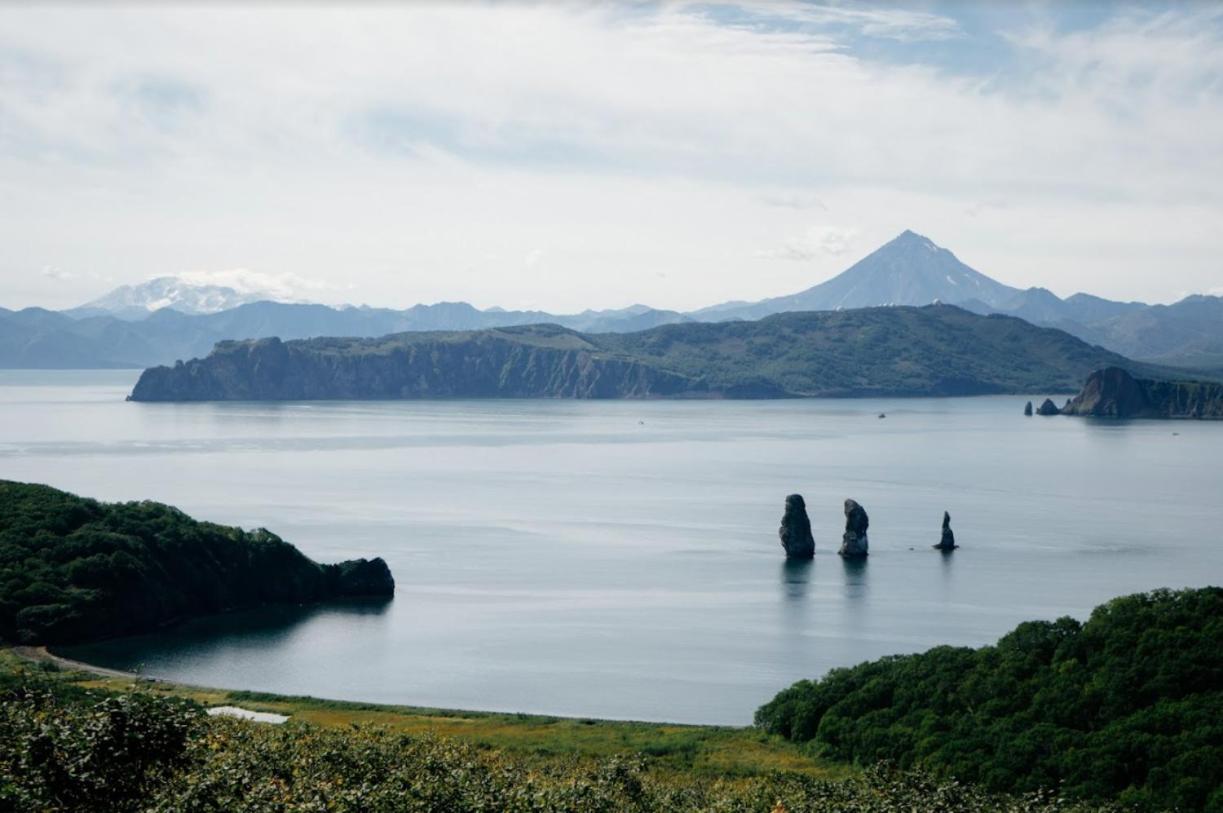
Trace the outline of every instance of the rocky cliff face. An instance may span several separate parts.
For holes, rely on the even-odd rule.
[[[812,558],[814,554],[814,541],[803,497],[797,494],[786,496],[784,513],[779,530],[781,544],[786,553],[787,558]]]
[[[1122,418],[1165,418],[1223,419],[1223,384],[1212,382],[1135,379],[1126,369],[1111,367],[1091,373],[1082,390],[1063,410],[1063,414],[1084,416]]]
[[[558,328],[541,336],[501,335],[499,330],[468,334],[417,334],[403,341],[346,339],[283,342],[276,338],[247,342],[222,342],[207,358],[144,371],[130,398],[139,401],[374,399],[493,397],[634,398],[674,396],[703,389],[699,382],[629,359],[619,358],[581,340],[580,335]]]
[[[844,504],[844,511],[846,522],[842,545],[838,552],[841,556],[850,557],[860,557],[867,556],[869,547],[867,532],[869,524],[869,519],[864,509],[855,501],[847,498]]]

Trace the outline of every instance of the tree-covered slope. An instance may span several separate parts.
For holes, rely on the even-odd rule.
[[[108,504],[78,497],[46,486],[0,481],[0,639],[28,643],[64,643],[146,632],[183,617],[275,603],[305,603],[346,596],[390,596],[395,585],[382,559],[350,561],[335,565],[319,565],[274,534],[262,529],[251,532],[194,520],[175,508],[152,502]]]
[[[147,401],[488,397],[644,398],[651,397],[794,397],[892,395],[955,395],[1042,391],[1074,391],[1089,372],[1106,365],[1142,366],[1056,330],[1039,328],[1015,318],[977,315],[949,305],[780,314],[755,322],[674,324],[628,334],[584,334],[556,326],[540,325],[465,332],[404,333],[373,339],[269,340],[219,343],[210,356],[175,366],[147,369],[132,392],[132,400]]]
[[[1223,811],[1223,587],[1174,592],[1166,590],[1120,598],[1098,607],[1085,624],[1070,618],[1022,624],[995,645],[978,649],[939,647],[918,655],[896,656],[829,672],[822,680],[798,682],[757,711],[756,722],[767,731],[810,744],[821,755],[867,764],[886,759],[904,767],[919,766],[997,790],[1016,791],[1058,787],[1077,798],[1119,797],[1142,808]]]

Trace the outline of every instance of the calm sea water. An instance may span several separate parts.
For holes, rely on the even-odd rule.
[[[389,562],[399,586],[393,602],[270,611],[195,622],[165,634],[74,649],[67,653],[101,664],[199,684],[402,704],[743,725],[758,705],[795,680],[886,654],[990,642],[1022,620],[1085,614],[1111,596],[1149,589],[1223,582],[1223,424],[1023,418],[1024,397],[909,400],[732,402],[565,402],[539,401],[171,405],[124,403],[136,372],[0,372],[0,477],[39,482],[107,500],[155,499],[179,506],[197,518],[274,530],[321,562],[379,554]],[[786,493],[805,495],[818,545],[814,563],[786,565],[776,533]],[[871,557],[856,565],[836,557],[846,496],[859,500],[870,513]],[[961,549],[948,557],[935,551],[943,510],[949,510]]]

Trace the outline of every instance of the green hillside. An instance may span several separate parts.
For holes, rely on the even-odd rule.
[[[904,767],[919,767],[996,790],[1013,792],[1055,787],[1078,798],[1119,798],[1145,810],[1169,809],[1223,811],[1223,587],[1175,592],[1163,591],[1120,598],[1099,607],[1083,625],[1071,618],[1022,624],[995,645],[978,649],[939,647],[922,654],[892,657],[832,671],[819,681],[800,681],[757,711],[756,720],[762,729],[807,744],[816,755],[868,765],[884,759]]]
[[[42,643],[73,642],[145,632],[187,616],[279,603],[303,603],[356,595],[390,596],[395,585],[383,560],[361,560],[320,566],[274,534],[262,529],[253,532],[194,520],[175,508],[149,501],[108,505],[41,485],[0,481],[0,640]]]
[[[1149,369],[1055,329],[1039,328],[1013,317],[977,315],[955,307],[940,305],[781,314],[754,322],[672,324],[630,334],[583,334],[551,324],[462,332],[400,333],[376,339],[325,338],[284,342],[277,339],[220,343],[209,356],[173,366],[146,369],[132,392],[133,401],[452,398],[729,398],[969,395],[1020,392],[1074,392],[1089,373],[1104,366],[1125,366],[1145,374]]]

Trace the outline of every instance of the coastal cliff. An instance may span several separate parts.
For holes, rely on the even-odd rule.
[[[376,339],[327,338],[287,341],[273,339],[219,342],[208,357],[145,370],[130,396],[133,401],[277,400],[463,398],[739,398],[974,395],[1039,390],[1071,392],[1090,370],[1128,360],[1057,330],[1039,328],[1010,317],[980,316],[948,305],[783,314],[752,322],[674,324],[630,334],[585,334],[550,324],[473,331],[400,333]]]
[[[1121,418],[1207,419],[1223,420],[1223,384],[1215,382],[1138,379],[1121,367],[1111,367],[1091,373],[1082,390],[1061,412],[1066,415]]]
[[[299,604],[354,597],[389,598],[394,593],[394,579],[381,558],[320,565],[265,528],[251,531],[196,521],[173,507],[153,502],[101,503],[42,485],[0,481],[0,641],[43,644],[78,642],[143,633],[187,617],[274,604]]]

